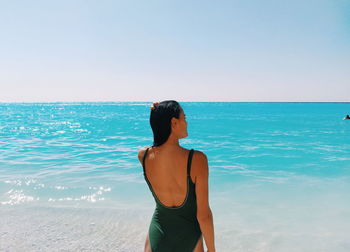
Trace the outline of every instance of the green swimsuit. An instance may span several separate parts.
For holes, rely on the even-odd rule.
[[[202,234],[200,228],[196,215],[197,210],[195,189],[195,185],[192,181],[190,174],[191,162],[194,150],[190,149],[187,165],[187,193],[184,202],[179,206],[169,207],[162,204],[156,195],[147,177],[145,170],[145,158],[149,149],[148,147],[143,156],[143,169],[144,177],[152,193],[156,203],[156,207],[149,227],[149,238],[152,252],[192,252]]]

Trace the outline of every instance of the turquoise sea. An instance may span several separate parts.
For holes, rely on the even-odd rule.
[[[99,102],[95,103],[0,103],[0,251],[142,251],[155,204],[153,197],[143,177],[143,171],[136,155],[140,147],[152,145],[153,138],[149,120],[151,102]],[[209,198],[214,219],[217,252],[242,252],[327,251],[331,252],[350,251],[350,120],[343,120],[344,115],[350,114],[350,103],[276,103],[180,102],[186,114],[188,125],[188,137],[180,140],[182,147],[203,151],[207,156],[209,164]]]

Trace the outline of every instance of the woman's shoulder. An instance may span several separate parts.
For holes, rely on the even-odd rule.
[[[192,159],[195,155],[197,159],[206,159],[206,154],[203,152],[199,150],[192,148],[190,149],[182,148],[185,152],[189,153],[192,149],[193,151],[193,155]]]
[[[138,154],[138,158],[141,163],[145,152],[149,147],[150,149],[150,146],[144,146],[146,147],[141,147],[143,148],[139,149]]]
[[[205,153],[199,150],[195,150],[194,148],[194,151],[193,156],[196,156],[197,159],[207,159],[207,157]]]
[[[198,150],[194,150],[193,156],[192,159],[192,169],[195,175],[203,173],[203,171],[207,170],[208,168],[208,159],[206,154],[202,151]]]

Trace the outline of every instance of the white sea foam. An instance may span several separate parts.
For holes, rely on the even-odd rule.
[[[39,197],[35,198],[34,197],[29,195],[25,195],[23,192],[23,190],[16,190],[12,189],[5,193],[5,197],[9,200],[1,201],[0,203],[3,205],[16,205],[27,202],[30,202],[34,200],[39,200]]]

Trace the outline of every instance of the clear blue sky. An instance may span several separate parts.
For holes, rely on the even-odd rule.
[[[168,0],[82,1],[75,0],[61,1],[11,1],[0,1],[0,102],[23,101],[154,101],[169,99],[181,101],[349,101],[350,85],[350,0],[345,0],[266,0],[214,1]]]

